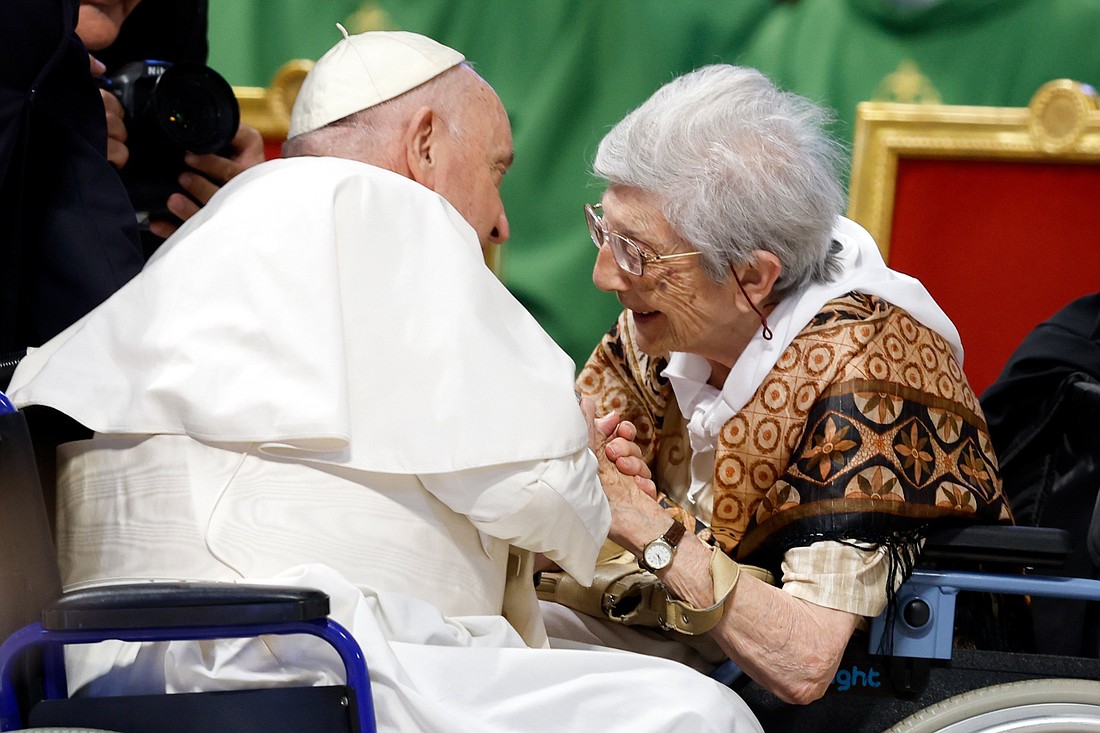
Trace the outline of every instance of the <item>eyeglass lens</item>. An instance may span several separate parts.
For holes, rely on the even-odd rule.
[[[591,205],[585,205],[585,212],[589,230],[593,242],[598,248],[602,248],[605,243],[609,246],[617,265],[628,273],[638,276],[642,274],[644,263],[641,253],[637,247],[616,233],[608,231],[603,219]]]

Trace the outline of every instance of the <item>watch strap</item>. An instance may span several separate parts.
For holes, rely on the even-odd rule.
[[[686,533],[686,526],[678,520],[673,519],[672,524],[661,537],[671,545],[674,551]]]
[[[741,566],[716,547],[712,549],[711,571],[714,588],[715,603],[707,608],[699,609],[684,601],[672,599],[666,594],[658,594],[657,611],[659,622],[663,628],[676,631],[688,635],[699,635],[711,630],[719,623],[724,612],[724,606],[740,575]]]

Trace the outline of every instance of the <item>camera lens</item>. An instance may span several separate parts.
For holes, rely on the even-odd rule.
[[[152,98],[155,119],[167,136],[185,149],[198,153],[216,152],[229,144],[239,127],[239,109],[232,89],[224,79],[207,67],[187,64],[176,64],[165,70],[158,80]]]
[[[166,203],[172,193],[179,191],[178,177],[186,168],[184,161],[185,151],[228,154],[228,148],[239,126],[239,107],[231,86],[213,70],[198,64],[178,63],[148,59],[127,63],[100,81],[102,87],[111,91],[123,106],[128,134],[127,144],[130,149],[130,160],[119,172],[140,222],[172,217]]]

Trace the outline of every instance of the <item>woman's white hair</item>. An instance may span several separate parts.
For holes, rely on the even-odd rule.
[[[774,291],[780,296],[810,281],[826,282],[834,271],[830,233],[844,205],[844,192],[837,176],[844,156],[842,147],[825,132],[831,113],[802,97],[777,89],[764,75],[754,69],[712,64],[678,78],[662,87],[614,127],[601,141],[594,162],[594,173],[612,183],[636,187],[658,198],[662,213],[675,230],[703,253],[704,269],[713,280],[724,283],[731,274],[730,265],[750,261],[754,249],[774,253],[784,266]]]

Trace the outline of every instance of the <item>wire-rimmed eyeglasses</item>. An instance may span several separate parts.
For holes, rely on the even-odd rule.
[[[630,238],[610,230],[598,212],[603,206],[598,204],[584,204],[584,210],[591,239],[598,249],[602,249],[605,244],[609,245],[616,264],[623,270],[635,276],[642,276],[646,264],[679,258],[694,256],[702,254],[699,250],[689,252],[664,255],[651,254],[642,250],[638,243]],[[765,340],[771,340],[773,335],[765,316],[748,295],[737,273],[733,269],[732,274],[745,300],[760,319],[762,327],[762,335]]]
[[[584,204],[584,211],[591,239],[597,248],[602,249],[605,244],[609,246],[616,263],[621,269],[635,276],[642,276],[646,265],[666,260],[695,256],[703,254],[699,251],[661,255],[652,254],[643,250],[639,243],[632,239],[609,229],[603,217],[597,212],[602,208],[602,204]]]

